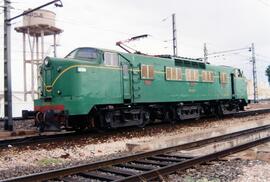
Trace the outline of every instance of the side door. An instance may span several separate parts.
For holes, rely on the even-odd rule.
[[[235,78],[234,73],[231,73],[230,75],[231,83],[231,87],[232,99],[235,99],[236,96],[235,91],[235,87],[236,89],[235,84]]]
[[[236,69],[235,72],[235,97],[238,99],[247,99],[247,85],[244,75],[243,77],[243,73],[238,69]]]
[[[131,69],[130,64],[126,61],[122,59],[121,63],[122,71],[122,79],[123,95],[123,101],[126,103],[130,103],[132,98],[132,94],[131,79]]]

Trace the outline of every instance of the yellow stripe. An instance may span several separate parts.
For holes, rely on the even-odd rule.
[[[120,70],[122,69],[119,67],[105,67],[101,66],[85,65],[73,65],[69,67],[68,67],[61,72],[55,79],[52,83],[51,87],[53,87],[59,78],[66,72],[73,68],[80,67],[89,67],[94,68],[105,69]]]

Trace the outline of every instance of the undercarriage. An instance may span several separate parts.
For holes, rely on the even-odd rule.
[[[180,121],[184,120],[193,119],[199,119],[200,117],[211,116],[216,116],[221,117],[224,115],[234,113],[244,109],[246,103],[241,100],[229,101],[207,102],[164,103],[156,104],[140,104],[114,105],[98,106],[92,109],[88,115],[73,116],[69,116],[66,125],[70,128],[77,130],[82,130],[94,128],[105,129],[109,128],[114,129],[124,127],[134,126],[143,127],[149,123],[160,122],[165,122],[173,124]]]

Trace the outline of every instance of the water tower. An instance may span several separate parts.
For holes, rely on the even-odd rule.
[[[55,13],[51,11],[45,10],[40,9],[29,14],[23,17],[23,26],[17,27],[15,29],[18,33],[23,33],[23,59],[24,63],[23,67],[24,81],[24,100],[27,101],[27,96],[29,93],[34,100],[38,94],[38,87],[40,78],[39,77],[39,67],[43,60],[45,56],[44,48],[45,44],[44,39],[45,36],[53,36],[53,42],[52,44],[54,52],[54,56],[56,57],[56,49],[57,45],[56,40],[56,36],[64,31],[55,26]],[[31,87],[29,90],[27,87],[27,76],[26,74],[29,67],[31,68],[30,72],[31,80]],[[26,53],[30,51],[30,56]]]

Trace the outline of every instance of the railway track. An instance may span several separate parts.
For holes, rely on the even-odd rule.
[[[51,134],[49,135],[41,133],[40,135],[28,136],[26,137],[20,136],[17,138],[10,139],[6,139],[0,140],[0,149],[6,148],[9,146],[13,146],[13,147],[41,143],[45,143],[55,141],[67,140],[68,138],[72,138],[76,137],[85,136],[89,135],[89,133],[94,134],[90,132],[77,133],[75,132],[64,132],[66,133]],[[243,117],[253,115],[268,113],[270,113],[270,109],[258,109],[256,110],[252,110],[240,112],[239,113],[229,114],[228,114],[223,117]]]
[[[170,174],[178,170],[186,169],[195,165],[227,156],[231,154],[239,152],[263,143],[270,141],[270,125],[265,125],[232,133],[214,137],[180,145],[148,152],[140,153],[114,159],[81,165],[39,173],[4,180],[4,182],[17,181],[23,182],[28,181],[82,181],[98,180],[103,181],[144,181],[155,180],[161,176]],[[194,157],[179,155],[177,155],[177,151],[204,147],[214,143],[228,141],[242,137],[246,137],[255,134],[261,134],[255,140],[249,141],[243,144],[238,145],[216,152],[211,153],[203,156]],[[262,132],[267,132],[266,136],[261,136]]]
[[[266,113],[270,112],[270,109],[256,109],[258,110],[246,111],[240,112],[241,114],[239,115],[242,115],[244,113],[255,113],[253,114],[260,113],[258,114]],[[20,121],[21,119],[21,121],[30,119],[34,119],[34,116],[28,116],[27,118],[23,117],[13,117],[12,121],[13,120],[16,121]],[[235,113],[233,114],[227,114],[228,116],[233,115],[237,116],[238,114],[239,113]],[[4,118],[0,118],[0,122],[4,122]]]
[[[15,146],[22,146],[31,144],[44,143],[50,142],[53,141],[59,141],[67,139],[69,137],[78,137],[83,135],[75,132],[64,132],[66,133],[53,134],[45,135],[47,134],[38,135],[23,137],[21,136],[17,138],[10,139],[6,139],[0,140],[0,149],[6,148],[10,146],[14,147]]]
[[[258,109],[243,111],[236,113],[224,115],[226,116],[224,117],[228,116],[226,117],[232,117],[230,116],[235,117],[241,117],[250,116],[254,115],[261,114],[269,113],[270,111],[270,109],[266,108],[267,109],[263,108],[265,109]]]
[[[13,117],[12,120],[15,121],[20,121],[21,119],[21,121],[25,120],[34,119],[34,116],[28,116],[27,118],[23,117]],[[0,118],[0,122],[4,122],[5,121],[4,118]]]

